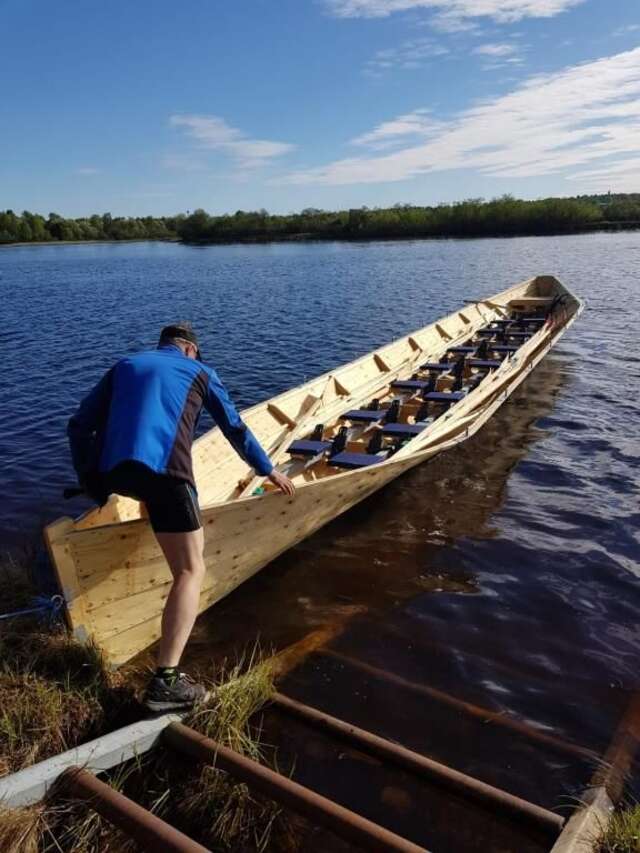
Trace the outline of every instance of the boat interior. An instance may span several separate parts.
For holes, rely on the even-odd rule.
[[[555,300],[540,300],[543,304],[533,309],[529,306],[511,308],[499,318],[476,330],[462,343],[447,347],[437,361],[426,361],[420,364],[408,378],[396,378],[383,387],[362,406],[345,411],[330,423],[317,423],[308,434],[292,442],[287,448],[288,458],[277,467],[293,479],[311,480],[335,474],[339,470],[355,470],[385,461],[415,437],[422,433],[481,384],[486,377],[508,360],[545,325]],[[267,482],[253,493],[259,494],[276,488]]]

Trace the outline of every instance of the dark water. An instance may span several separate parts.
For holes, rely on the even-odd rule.
[[[640,687],[639,451],[640,447],[640,313],[637,308],[640,237],[639,233],[503,240],[196,248],[153,244],[23,248],[0,251],[1,341],[4,368],[0,412],[0,463],[3,483],[2,542],[13,543],[21,531],[69,510],[58,495],[71,476],[64,438],[64,425],[77,400],[119,355],[153,343],[160,325],[174,319],[191,318],[198,327],[207,359],[218,368],[240,406],[248,405],[350,359],[445,314],[469,298],[485,296],[536,273],[554,273],[587,302],[587,309],[561,343],[484,429],[468,443],[409,473],[281,558],[199,620],[185,663],[199,667],[252,641],[258,631],[265,645],[281,648],[316,628],[334,628],[335,637],[290,674],[284,687],[292,695],[552,809],[583,791],[594,764],[538,745],[376,678],[356,664],[363,662],[531,724],[602,754],[629,700]],[[423,792],[406,796],[407,782],[364,785],[376,775],[352,758],[341,765],[345,802],[436,850],[544,850],[540,839],[485,835]],[[297,777],[332,788],[330,747],[290,729],[290,740],[298,744]]]

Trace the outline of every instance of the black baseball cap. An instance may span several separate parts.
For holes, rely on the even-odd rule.
[[[184,324],[175,324],[164,327],[161,331],[159,344],[162,344],[176,338],[185,340],[193,344],[197,350],[196,360],[202,361],[200,349],[196,333],[193,330],[190,325]]]

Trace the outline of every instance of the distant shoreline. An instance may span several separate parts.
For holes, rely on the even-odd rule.
[[[113,217],[109,212],[67,220],[54,212],[47,217],[26,211],[19,215],[10,210],[0,211],[0,246],[50,245],[152,241],[157,242],[181,242],[191,246],[332,241],[356,242],[398,240],[498,238],[521,236],[545,236],[615,230],[635,230],[640,228],[640,193],[629,193],[525,200],[506,195],[488,201],[477,199],[427,206],[397,204],[386,208],[351,208],[332,211],[308,207],[297,213],[271,214],[266,209],[211,215],[201,208],[167,217]]]
[[[74,245],[97,244],[109,244],[151,242],[162,242],[171,243],[180,242],[179,238],[162,238],[140,237],[141,238],[123,239],[102,239],[80,240],[73,240],[29,241],[5,243],[0,243],[0,249],[7,248],[25,247],[34,246],[57,246]]]
[[[427,234],[372,234],[364,235],[338,233],[326,233],[322,234],[308,233],[273,235],[251,235],[230,237],[226,239],[178,240],[181,244],[195,246],[245,244],[254,244],[304,242],[365,242],[388,241],[405,242],[411,240],[434,240],[457,239],[461,240],[480,239],[502,239],[522,237],[536,237],[569,236],[581,233],[594,233],[599,231],[640,230],[640,221],[632,222],[600,222],[596,224],[586,224],[563,230],[510,232],[478,233],[463,234],[459,233]]]
[[[479,239],[504,239],[522,237],[537,237],[568,236],[583,233],[593,233],[611,231],[625,231],[640,230],[640,221],[603,221],[576,225],[571,228],[545,231],[524,230],[518,233],[502,231],[464,234],[456,233],[428,234],[346,234],[339,232],[283,234],[263,234],[237,235],[216,239],[192,239],[143,237],[130,239],[61,240],[0,243],[0,249],[29,247],[109,244],[154,243],[175,243],[192,246],[241,245],[280,243],[341,242],[374,242],[378,241],[403,242],[412,240]]]

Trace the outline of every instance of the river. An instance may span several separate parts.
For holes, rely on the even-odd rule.
[[[639,453],[640,449],[640,314],[636,301],[640,263],[640,233],[628,232],[532,238],[196,247],[156,243],[21,247],[0,250],[1,342],[4,371],[0,394],[0,467],[4,492],[0,544],[12,546],[53,517],[71,512],[60,491],[73,481],[65,437],[65,423],[80,397],[120,355],[154,344],[161,325],[190,318],[200,335],[205,360],[216,367],[240,407],[247,406],[351,359],[450,312],[468,298],[481,298],[534,274],[553,273],[586,302],[586,310],[558,346],[484,429],[466,444],[414,470],[280,558],[199,620],[185,662],[196,669],[261,637],[264,647],[280,648],[319,628],[334,638],[287,678],[288,693],[551,809],[580,794],[593,770],[589,762],[548,750],[385,682],[351,663],[358,661],[486,708],[524,720],[558,737],[603,753],[627,703],[640,685]],[[372,817],[382,807],[405,833],[439,851],[459,849],[436,819],[424,822],[425,803],[387,793],[380,804],[357,794],[358,766],[344,773],[346,798]],[[313,775],[318,784],[323,752],[301,737],[303,749],[315,750]],[[296,774],[312,773],[302,760]]]

